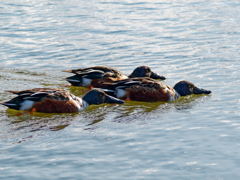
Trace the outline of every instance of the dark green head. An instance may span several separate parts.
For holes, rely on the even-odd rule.
[[[96,89],[92,89],[94,90],[89,91],[82,99],[88,103],[89,105],[94,104],[98,105],[104,103],[116,103],[120,104],[124,103],[124,101],[108,95],[104,92],[100,90]]]
[[[167,79],[165,77],[151,71],[151,69],[147,66],[140,66],[136,68],[132,73],[132,74],[129,75],[129,78],[140,77],[149,77],[153,79],[159,79],[163,80]]]
[[[182,96],[184,96],[194,94],[209,94],[212,92],[209,90],[207,90],[196,87],[194,84],[188,81],[181,81],[177,83],[174,87],[175,90]]]

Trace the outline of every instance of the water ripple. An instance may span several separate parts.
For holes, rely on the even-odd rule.
[[[154,71],[167,77],[166,83],[172,86],[180,80],[188,80],[200,87],[212,90],[212,95],[194,95],[183,97],[172,103],[164,103],[160,102],[152,103],[130,102],[117,106],[107,105],[93,106],[79,113],[73,114],[53,114],[49,115],[39,113],[27,116],[15,116],[16,111],[0,107],[0,147],[1,160],[0,177],[6,179],[30,179],[42,177],[49,179],[97,179],[101,178],[108,179],[178,179],[239,179],[239,135],[239,90],[240,78],[239,49],[240,45],[239,36],[240,3],[234,0],[226,1],[217,0],[213,1],[200,0],[180,1],[175,0],[158,2],[154,0],[144,1],[127,0],[123,1],[89,0],[50,1],[42,0],[31,1],[25,0],[12,0],[0,2],[0,57],[1,61],[0,74],[0,100],[4,101],[15,96],[3,90],[19,90],[38,87],[53,87],[62,88],[62,84],[67,84],[65,79],[69,74],[60,71],[67,69],[103,65],[117,68],[127,75],[131,73],[134,68],[141,65],[148,65]],[[66,87],[71,92],[82,97],[86,89],[74,87]]]

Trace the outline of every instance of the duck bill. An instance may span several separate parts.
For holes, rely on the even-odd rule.
[[[210,90],[206,90],[201,88],[195,87],[194,91],[192,92],[195,94],[209,94],[212,92]]]
[[[154,79],[158,79],[165,80],[167,78],[156,73],[152,72],[152,75],[151,73],[150,78]]]
[[[105,103],[114,103],[121,104],[125,102],[126,101],[121,100],[111,96],[107,95],[106,98]]]

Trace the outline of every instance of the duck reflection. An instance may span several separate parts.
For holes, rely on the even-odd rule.
[[[49,130],[50,131],[57,131],[62,130],[70,125],[72,125],[82,129],[83,130],[94,130],[100,127],[102,121],[107,121],[121,123],[132,123],[136,122],[142,124],[148,123],[152,120],[164,120],[164,116],[169,113],[174,111],[181,112],[187,112],[183,110],[190,110],[194,107],[197,106],[207,100],[211,95],[191,95],[189,96],[183,97],[173,102],[148,102],[126,101],[124,104],[120,105],[113,104],[94,105],[83,111],[79,113],[54,114],[40,113],[35,112],[32,114],[27,114],[16,116],[19,111],[8,109],[5,112],[4,122],[8,122],[7,128],[8,134],[3,136],[7,136],[10,134],[20,134],[30,132]]]
[[[31,113],[27,112],[19,113],[20,111],[15,110],[11,109],[6,109],[0,116],[2,115],[1,119],[5,119],[0,122],[0,125],[4,123],[8,124],[7,126],[8,130],[7,130],[9,134],[19,133],[23,133],[39,131],[43,130],[56,131],[62,130],[70,125],[74,122],[77,126],[81,126],[84,131],[87,124],[87,127],[89,124],[96,123],[105,119],[106,117],[106,112],[114,111],[115,108],[118,108],[118,105],[114,104],[113,105],[105,104],[102,105],[92,105],[86,110],[76,113],[41,113],[35,112]]]
[[[10,125],[11,131],[19,131],[19,130],[27,132],[32,132],[40,130],[45,130],[56,131],[61,130],[70,125],[72,120],[77,113],[70,114],[64,113],[60,114],[52,113],[51,114],[47,113],[39,113],[35,112],[31,113],[23,113],[22,112],[20,116],[16,114],[20,114],[17,110],[8,109],[6,110],[7,114],[7,117],[9,121],[11,126]]]
[[[206,95],[202,94],[200,95],[193,95],[182,97],[178,100],[177,99],[174,103],[174,108],[175,106],[176,110],[186,110],[194,108],[196,106],[200,105],[200,104],[205,102],[205,101],[211,97],[211,95]]]
[[[107,120],[109,119],[114,122],[123,123],[128,123],[137,122],[142,124],[152,119],[157,120],[164,119],[164,115],[174,111],[181,112],[187,112],[184,110],[190,110],[196,106],[200,105],[200,104],[205,102],[211,95],[189,95],[191,96],[186,96],[182,97],[175,101],[171,102],[145,102],[131,101],[127,101],[123,104],[121,105],[117,108],[113,108],[109,107],[104,109],[100,112],[95,113],[91,115],[92,121],[93,122],[87,125],[90,126],[95,125],[103,120]],[[88,112],[87,115],[88,117]]]

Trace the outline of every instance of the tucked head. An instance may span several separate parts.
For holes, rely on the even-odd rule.
[[[103,91],[96,89],[92,89],[94,90],[89,91],[82,99],[86,101],[89,105],[94,104],[98,105],[104,103],[116,103],[120,104],[124,103],[124,101],[108,95],[104,92]]]
[[[129,78],[138,77],[149,77],[155,79],[159,79],[163,80],[167,79],[165,77],[151,71],[151,69],[147,66],[140,66],[136,68],[132,73],[132,74],[129,75]]]
[[[184,96],[194,94],[210,94],[211,92],[210,90],[206,90],[201,88],[196,87],[194,84],[188,81],[181,81],[177,83],[174,87],[175,90],[182,96]]]

